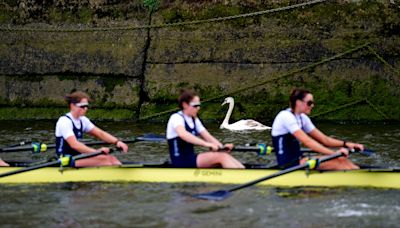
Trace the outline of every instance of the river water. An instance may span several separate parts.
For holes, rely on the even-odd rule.
[[[233,196],[221,202],[211,202],[190,198],[186,194],[214,190],[226,187],[222,185],[206,183],[179,183],[175,184],[165,183],[65,183],[61,184],[17,185],[0,185],[0,227],[25,227],[29,226],[58,227],[241,227],[358,227],[399,227],[400,215],[400,190],[359,188],[303,188],[251,187],[235,192]],[[376,151],[375,155],[370,157],[355,155],[351,158],[356,162],[371,165],[400,166],[400,125],[376,124],[343,124],[321,123],[318,128],[329,135],[350,141],[359,142]],[[50,143],[54,140],[54,121],[0,121],[0,146],[6,146],[20,141],[33,140]],[[117,155],[123,161],[163,162],[168,159],[166,143],[138,142],[130,145],[129,154]],[[121,138],[129,138],[147,133],[164,134],[165,123],[142,124],[119,122],[97,122],[99,126]],[[221,130],[214,124],[206,124],[210,132],[224,142],[232,142],[237,144],[267,142],[271,141],[270,132],[242,133],[233,133]],[[51,151],[40,155],[27,152],[4,153],[0,156],[6,160],[27,160],[42,161],[53,156]],[[274,157],[258,157],[253,153],[236,153],[235,156],[244,162],[252,162],[274,164]]]

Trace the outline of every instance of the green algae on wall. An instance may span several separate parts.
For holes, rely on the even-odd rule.
[[[21,107],[0,107],[0,120],[23,120],[46,119],[57,119],[61,116],[68,112],[68,108],[59,108],[53,107],[43,108]],[[128,109],[92,109],[91,107],[87,114],[88,117],[92,119],[103,120],[131,120],[135,114],[132,110]]]
[[[0,91],[1,103],[7,106],[34,107],[61,107],[66,106],[64,96],[74,90],[81,90],[87,92],[92,99],[92,105],[102,108],[130,109],[135,112],[137,111],[137,104],[139,100],[139,89],[137,79],[128,77],[94,76],[70,75],[54,75],[40,76],[41,80],[29,80],[36,77],[32,74],[28,79],[27,76],[20,77],[16,76],[0,76],[0,83],[5,89]]]
[[[202,119],[222,120],[227,107],[219,107],[226,94],[234,96],[237,104],[233,114],[233,119],[251,118],[261,120],[271,120],[279,110],[286,107],[288,94],[293,87],[306,87],[314,93],[317,104],[313,112],[318,119],[341,120],[400,120],[399,82],[400,62],[400,38],[399,34],[400,18],[397,7],[384,1],[331,1],[285,11],[219,22],[151,29],[149,50],[144,50],[147,34],[145,29],[131,29],[111,30],[112,27],[132,27],[146,25],[148,13],[142,1],[119,0],[115,1],[48,1],[44,4],[36,7],[30,3],[20,9],[16,1],[7,0],[0,23],[31,28],[71,29],[110,28],[103,31],[61,32],[0,32],[0,74],[19,78],[14,80],[6,80],[0,75],[0,105],[34,106],[40,103],[57,106],[62,103],[62,95],[74,88],[82,89],[94,97],[96,106],[104,108],[130,110],[134,113],[139,112],[141,117],[161,112],[176,107],[176,100],[180,88],[190,87],[196,89],[204,100],[212,99],[202,109]],[[194,1],[161,1],[152,14],[152,24],[183,22],[235,15],[282,7],[299,3],[299,1]],[[368,42],[379,57],[366,48],[294,74],[288,73],[343,52]],[[355,105],[340,109],[341,106],[365,99]],[[121,119],[130,115],[121,113]],[[147,96],[140,95],[140,91],[145,91]],[[144,79],[143,87],[139,80]],[[143,76],[143,65],[146,70]]]

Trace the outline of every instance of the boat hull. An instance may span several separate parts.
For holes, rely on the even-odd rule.
[[[242,184],[274,173],[280,171],[275,169],[248,169],[244,170],[226,169],[205,169],[167,168],[143,167],[139,165],[125,165],[118,167],[102,167],[80,168],[65,168],[61,171],[56,167],[49,167],[8,176],[0,179],[0,184],[47,183],[74,182],[168,182],[172,183],[187,182],[200,182],[230,184]],[[324,171],[326,172],[300,170],[277,177],[260,183],[260,185],[281,186],[286,187],[309,186],[315,186],[336,187],[340,186],[363,187],[386,188],[400,188],[400,171],[393,169],[369,169],[367,170],[337,171]],[[14,170],[21,169],[16,167],[1,167],[0,174]]]

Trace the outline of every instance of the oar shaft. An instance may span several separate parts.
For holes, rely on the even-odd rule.
[[[34,149],[33,145],[29,145],[25,146],[13,147],[2,148],[0,151],[3,152],[12,152],[25,151],[32,150]],[[84,143],[86,145],[102,145],[109,144],[103,141],[94,141],[92,142],[81,142]],[[52,149],[56,147],[56,144],[47,144],[46,147],[46,149]]]
[[[159,142],[166,141],[165,137],[156,135],[151,135],[149,136],[137,137],[133,139],[129,139],[121,140],[125,143],[134,143],[140,141],[144,141]],[[33,150],[34,146],[31,144],[32,145],[20,146],[15,146],[3,148],[0,148],[0,152],[13,152],[24,151]],[[90,146],[97,145],[106,145],[110,144],[110,143],[103,141],[80,141],[86,145]],[[56,145],[54,144],[48,144],[47,146],[46,144],[46,149],[51,149],[56,147]],[[40,150],[40,146],[42,145],[41,143],[37,143],[39,147],[39,152]]]
[[[275,152],[274,148],[273,148],[269,146],[265,146],[264,144],[261,144],[257,146],[235,146],[232,150],[232,151],[245,152],[254,152],[259,154],[257,155],[266,155],[272,153],[270,152]],[[356,152],[366,156],[370,156],[374,154],[375,152],[372,150],[367,148],[361,151],[357,149],[353,152]],[[301,148],[301,152],[306,153],[319,153],[309,148]]]
[[[246,145],[246,146],[237,145],[232,148],[232,151],[245,152],[254,152],[261,156],[268,154],[270,154],[272,151],[272,147],[268,146],[265,144],[258,144],[255,146],[250,146]],[[225,151],[230,150],[227,148],[222,148],[218,150],[224,152]]]
[[[260,147],[256,146],[243,146],[237,145],[239,146],[234,146],[234,149],[233,147],[232,151],[247,152],[258,152],[256,153],[260,152]]]
[[[255,152],[260,154],[261,155],[270,154],[268,153],[275,152],[274,148],[265,144],[257,144],[256,146],[238,145],[233,147],[232,151],[245,152]],[[301,148],[301,151],[304,152],[312,152],[312,150],[308,148]],[[223,151],[224,149],[224,148],[220,150]]]
[[[14,144],[6,146],[8,147],[13,147],[22,146],[32,143],[32,141],[21,141],[21,142]]]
[[[56,165],[60,163],[61,162],[57,160],[57,161],[50,162],[43,164],[30,167],[24,168],[9,172],[0,174],[0,178],[16,174],[33,170],[39,169],[45,167]]]
[[[8,172],[0,174],[0,178],[20,173],[38,169],[51,166],[60,164],[61,162],[60,158],[59,160],[54,161],[29,167],[20,169],[13,171]],[[71,159],[76,160],[97,156],[104,153],[101,151],[95,151],[97,152],[89,153],[85,153],[75,156]]]
[[[274,178],[291,172],[305,168],[309,166],[309,164],[308,163],[304,163],[306,164],[299,165],[280,171],[268,176],[261,178],[255,180],[241,185],[235,186],[231,188],[227,189],[227,191],[231,192],[250,186],[266,180]],[[345,155],[342,153],[335,153],[335,154],[328,156],[320,158],[319,161],[320,163],[334,159]]]
[[[11,152],[24,151],[31,150],[33,147],[30,145],[26,146],[22,146],[14,147],[1,148],[0,151],[3,152]]]

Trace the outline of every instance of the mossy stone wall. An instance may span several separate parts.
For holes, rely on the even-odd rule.
[[[115,119],[130,119],[138,116],[142,118],[175,107],[179,89],[188,87],[196,89],[204,100],[209,100],[202,109],[202,118],[221,121],[226,110],[220,107],[224,94],[233,96],[237,102],[233,118],[253,118],[270,122],[279,110],[286,107],[290,89],[294,87],[305,87],[313,92],[317,103],[314,112],[319,119],[346,120],[400,120],[400,86],[400,17],[398,5],[383,1],[330,1],[285,11],[218,22],[181,26],[168,26],[150,29],[132,29],[148,24],[150,14],[141,1],[46,1],[46,5],[37,3],[37,7],[8,0],[1,10],[0,22],[4,29],[0,30],[0,103],[3,108],[21,107],[40,108],[46,103],[46,108],[62,106],[62,97],[72,89],[84,90],[94,97],[97,110],[125,110],[122,115],[106,116]],[[299,1],[182,1],[162,1],[158,9],[151,14],[151,24],[160,24],[192,21],[255,12],[299,3]],[[284,76],[288,73],[349,50],[369,42],[369,45],[351,53],[297,73]],[[36,30],[43,29],[63,29],[59,32]],[[12,31],[13,28],[24,28],[30,31]],[[342,109],[334,109],[361,100]],[[3,113],[0,118],[13,118]],[[250,86],[255,86],[250,89],[240,90]],[[125,27],[116,31],[115,27]],[[95,31],[90,29],[107,28]]]

